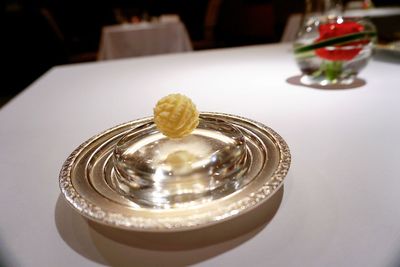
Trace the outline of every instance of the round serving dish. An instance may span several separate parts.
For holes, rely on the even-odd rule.
[[[61,190],[67,201],[82,215],[97,222],[120,228],[138,231],[165,232],[189,230],[203,227],[223,221],[243,214],[269,199],[281,186],[290,166],[291,156],[287,145],[283,138],[270,128],[255,121],[232,115],[217,113],[201,113],[200,117],[204,120],[212,120],[219,119],[231,124],[242,132],[251,158],[251,171],[247,171],[244,175],[248,181],[246,185],[220,198],[209,201],[199,201],[194,205],[186,205],[169,208],[154,207],[143,204],[125,196],[116,189],[113,179],[113,153],[117,143],[121,141],[121,138],[134,129],[153,122],[151,117],[133,121],[112,128],[93,137],[78,147],[66,160],[61,170],[59,178]]]

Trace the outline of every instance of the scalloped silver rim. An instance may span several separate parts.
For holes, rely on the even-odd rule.
[[[92,203],[80,195],[73,186],[71,176],[71,172],[79,155],[95,140],[121,127],[135,123],[140,123],[148,120],[152,117],[143,118],[118,125],[92,137],[80,145],[71,153],[62,166],[59,176],[59,184],[61,191],[68,203],[82,215],[87,218],[106,225],[129,230],[156,232],[182,231],[195,229],[215,224],[222,221],[227,220],[249,211],[269,199],[282,185],[283,181],[289,170],[291,161],[291,155],[288,145],[280,135],[270,128],[258,122],[238,116],[221,113],[203,112],[199,115],[212,115],[223,116],[251,123],[268,132],[274,138],[279,151],[280,157],[278,165],[268,181],[261,186],[257,190],[237,201],[223,207],[203,213],[198,214],[194,213],[183,218],[169,217],[146,218],[135,216],[126,216],[119,213],[109,212],[104,210],[99,206]]]

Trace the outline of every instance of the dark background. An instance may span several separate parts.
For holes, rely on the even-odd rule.
[[[279,42],[287,19],[290,14],[304,12],[304,1],[294,0],[228,0],[222,1],[215,26],[212,30],[215,38],[212,43],[205,46],[198,45],[205,37],[205,20],[208,0],[117,0],[111,1],[65,0],[23,1],[9,0],[3,2],[4,32],[3,44],[4,48],[3,67],[5,72],[0,93],[0,98],[7,99],[18,93],[54,65],[82,62],[95,60],[100,40],[101,28],[105,25],[115,24],[121,22],[118,14],[128,17],[132,16],[149,17],[169,13],[179,14],[187,28],[195,49],[227,47],[266,43]],[[373,1],[376,6],[387,5],[399,5],[398,0]]]

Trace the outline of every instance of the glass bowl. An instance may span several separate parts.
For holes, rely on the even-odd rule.
[[[244,136],[238,128],[222,120],[221,119],[200,119],[199,126],[188,136],[178,139],[170,139],[159,132],[153,122],[141,126],[133,129],[119,140],[112,154],[114,166],[112,174],[114,187],[120,193],[137,203],[157,208],[165,208],[191,205],[219,199],[239,189],[250,181],[242,179],[250,166],[250,159]]]
[[[304,24],[300,29],[298,36],[294,44],[295,59],[303,75],[300,82],[308,85],[317,84],[321,85],[340,84],[352,84],[358,74],[367,64],[372,54],[376,33],[374,25],[367,18],[362,18],[335,16],[311,16],[306,20]]]

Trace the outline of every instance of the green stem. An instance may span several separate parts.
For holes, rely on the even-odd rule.
[[[323,66],[325,73],[326,78],[330,81],[334,81],[334,80],[338,79],[341,74],[342,70],[342,65],[343,65],[341,61],[326,61]]]

